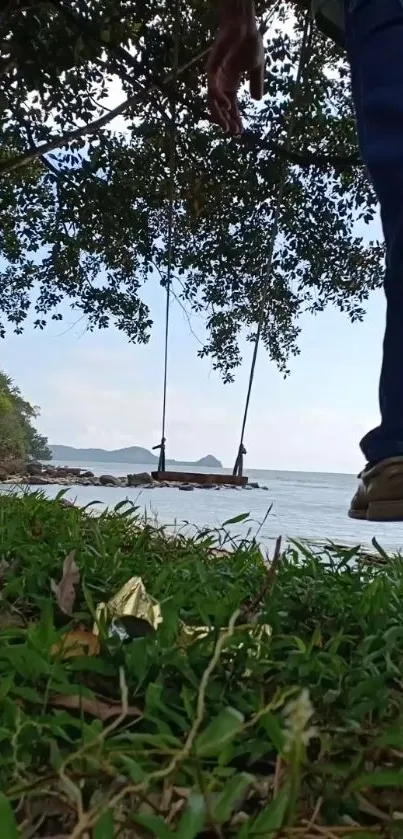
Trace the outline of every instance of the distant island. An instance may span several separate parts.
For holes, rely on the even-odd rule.
[[[147,449],[135,446],[114,450],[107,450],[95,448],[82,449],[63,445],[49,445],[53,460],[65,462],[75,461],[82,463],[92,463],[96,462],[109,463],[121,463],[143,465],[158,465],[158,457]],[[194,462],[178,461],[167,459],[165,464],[170,466],[177,465],[191,467],[222,468],[222,463],[212,455],[208,455]]]

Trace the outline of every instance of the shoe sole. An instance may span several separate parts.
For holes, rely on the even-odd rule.
[[[379,522],[403,522],[403,500],[397,500],[399,501],[372,502],[366,510],[358,510],[350,509],[348,514],[350,518],[358,520],[363,520]]]

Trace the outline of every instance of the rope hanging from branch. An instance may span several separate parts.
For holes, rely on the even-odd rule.
[[[288,165],[286,158],[281,163],[280,176],[280,181],[275,205],[273,223],[268,245],[266,286],[262,296],[259,319],[255,336],[253,342],[253,351],[245,405],[241,429],[240,441],[233,471],[234,476],[243,476],[243,459],[246,452],[244,441],[257,358],[262,332],[265,322],[266,308],[270,292],[270,281],[276,244],[280,223],[280,217],[287,179]],[[291,113],[288,124],[284,147],[286,154],[290,153],[295,124],[295,108],[298,103],[304,79],[304,72],[308,64],[311,53],[314,28],[313,2],[310,9],[306,15],[299,60],[296,77],[293,88],[291,103]]]
[[[169,334],[170,309],[173,263],[173,241],[175,214],[175,183],[177,156],[176,151],[176,137],[178,101],[177,87],[179,68],[180,24],[180,0],[175,0],[174,12],[172,90],[170,107],[171,115],[168,130],[168,164],[169,174],[167,199],[168,203],[167,265],[165,284],[166,291],[164,357],[163,392],[162,419],[162,430],[160,443],[152,449],[159,450],[158,472],[165,472],[166,462],[166,419],[168,368]]]

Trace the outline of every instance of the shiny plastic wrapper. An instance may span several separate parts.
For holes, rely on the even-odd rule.
[[[163,620],[159,603],[152,598],[147,592],[141,577],[132,577],[121,588],[107,603],[100,603],[96,610],[97,624],[102,619],[106,620],[111,619],[114,623],[125,618],[135,618],[146,623],[155,630]],[[94,632],[99,631],[95,627]]]
[[[133,577],[106,603],[100,603],[96,611],[97,625],[102,620],[111,621],[109,635],[119,637],[122,641],[137,637],[142,637],[157,630],[163,619],[159,603],[148,594],[141,577]],[[258,642],[252,655],[259,655],[262,641],[270,636],[271,628],[268,624],[250,623],[235,626],[233,637],[245,631]],[[178,641],[180,646],[185,647],[206,637],[212,632],[212,627],[206,626],[188,625],[182,622]],[[93,634],[98,634],[99,630],[95,625]],[[238,648],[243,647],[241,641]],[[224,627],[221,632],[225,631]]]

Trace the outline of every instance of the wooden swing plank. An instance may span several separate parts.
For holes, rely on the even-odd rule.
[[[222,485],[244,487],[248,482],[248,478],[244,476],[237,476],[221,474],[209,474],[185,472],[174,472],[168,471],[162,472],[156,471],[152,473],[152,478],[156,481],[160,482],[190,484],[195,484],[205,486]]]

